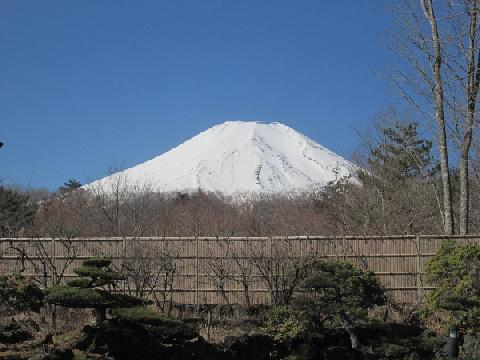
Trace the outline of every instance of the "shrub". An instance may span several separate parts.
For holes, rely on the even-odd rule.
[[[112,315],[121,320],[140,325],[163,343],[179,343],[190,340],[198,336],[197,330],[191,326],[179,320],[170,319],[159,313],[150,309],[139,307],[135,307],[133,308],[116,308],[112,310]]]
[[[467,330],[479,330],[480,308],[480,246],[471,244],[457,244],[450,240],[443,243],[435,256],[427,263],[426,270],[426,279],[429,284],[436,287],[427,297],[424,314],[429,315],[436,312],[440,314],[439,318],[445,327],[454,323]]]
[[[392,336],[386,337],[382,336],[378,339],[374,339],[372,346],[373,353],[381,359],[395,359],[410,360],[431,359],[435,358],[435,352],[440,350],[445,344],[443,338],[439,337],[431,337],[423,335],[415,336],[403,337],[393,333]]]
[[[99,257],[94,257],[96,258],[91,258],[84,261],[83,260],[83,265],[87,267],[99,268],[103,268],[107,267],[111,264],[111,260],[105,258]]]
[[[290,344],[305,337],[311,329],[309,322],[307,321],[305,313],[299,310],[292,308],[283,306],[272,309],[267,315],[263,327],[263,331],[272,337],[277,342]]]
[[[93,266],[87,266],[83,265],[85,266],[79,267],[74,269],[74,273],[82,277],[89,277],[93,279],[93,281],[101,280],[110,282],[115,281],[124,280],[125,276],[119,273],[111,271],[106,270],[103,268],[98,268]]]
[[[73,279],[67,281],[67,285],[71,287],[82,288],[87,288],[91,287],[92,283],[92,279],[90,278],[77,277]]]
[[[2,275],[0,278],[0,314],[5,315],[13,315],[19,313],[30,311],[38,312],[43,304],[43,299],[44,295],[41,289],[31,281],[19,275]]]
[[[112,315],[122,320],[139,323],[153,325],[161,324],[168,319],[161,314],[148,308],[138,307],[132,308],[117,308],[112,310]]]

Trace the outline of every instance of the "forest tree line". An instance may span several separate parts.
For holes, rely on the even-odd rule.
[[[71,179],[53,193],[43,190],[26,190],[5,186],[0,187],[0,221],[2,236],[71,237],[110,236],[233,236],[304,235],[373,235],[444,234],[441,170],[432,141],[425,138],[418,122],[405,120],[392,109],[378,116],[367,135],[362,137],[361,146],[353,157],[356,163],[351,176],[336,179],[325,186],[298,193],[225,196],[200,191],[192,193],[167,193],[155,192],[153,186],[146,184],[134,186],[123,173],[116,173],[108,187],[100,185],[85,191],[78,181]],[[475,157],[470,166],[470,214],[469,227],[474,234],[480,225],[479,201],[480,197],[479,166]],[[459,214],[460,200],[460,177],[458,169],[450,169],[452,188],[454,214]]]

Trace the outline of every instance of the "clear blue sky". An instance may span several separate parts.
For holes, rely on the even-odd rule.
[[[5,0],[0,3],[0,139],[6,144],[0,151],[0,178],[9,183],[55,189],[72,176],[83,183],[106,174],[108,166],[134,166],[164,152],[213,125],[229,120],[254,120],[282,122],[298,130],[334,151],[347,156],[357,143],[353,125],[365,123],[390,102],[391,94],[378,72],[384,69],[387,56],[383,35],[392,25],[390,16],[379,0],[342,0],[330,1],[308,0],[155,0],[25,1]]]

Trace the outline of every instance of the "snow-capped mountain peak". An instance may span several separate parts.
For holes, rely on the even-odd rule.
[[[351,163],[288,126],[276,122],[270,123],[256,122],[228,121],[212,127],[165,153],[141,164],[125,170],[120,173],[128,183],[140,185],[145,182],[151,183],[157,191],[173,192],[202,190],[210,192],[218,192],[229,195],[236,193],[258,193],[262,192],[273,193],[305,190],[323,185],[337,177],[349,174],[352,169]],[[105,184],[113,178],[106,177],[85,186],[86,189]]]

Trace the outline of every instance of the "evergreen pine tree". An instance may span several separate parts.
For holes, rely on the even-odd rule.
[[[413,122],[405,124],[396,124],[391,127],[381,129],[382,143],[370,151],[370,155],[368,159],[368,163],[373,174],[387,179],[402,179],[416,177],[432,176],[438,171],[438,167],[431,153],[432,144],[431,141],[421,138],[418,133],[418,123]]]
[[[59,187],[58,191],[61,195],[65,195],[71,192],[79,189],[82,185],[80,182],[73,178],[72,178],[64,182],[63,186]]]
[[[80,276],[68,281],[66,285],[60,285],[49,288],[45,299],[47,303],[58,305],[69,308],[94,308],[97,325],[100,324],[106,319],[106,311],[110,308],[124,308],[140,306],[146,303],[145,300],[124,294],[114,293],[105,289],[105,285],[111,288],[116,288],[116,282],[125,279],[124,275],[109,269],[111,262],[109,259],[101,258],[92,258],[83,262],[82,266],[74,269],[74,272]]]
[[[314,328],[321,328],[326,321],[337,323],[343,327],[350,337],[352,349],[358,349],[361,345],[356,330],[359,321],[366,319],[369,308],[386,303],[383,289],[377,277],[371,272],[358,269],[350,263],[345,261],[315,261],[306,267],[300,283],[301,292],[294,300],[294,305],[308,315]]]

